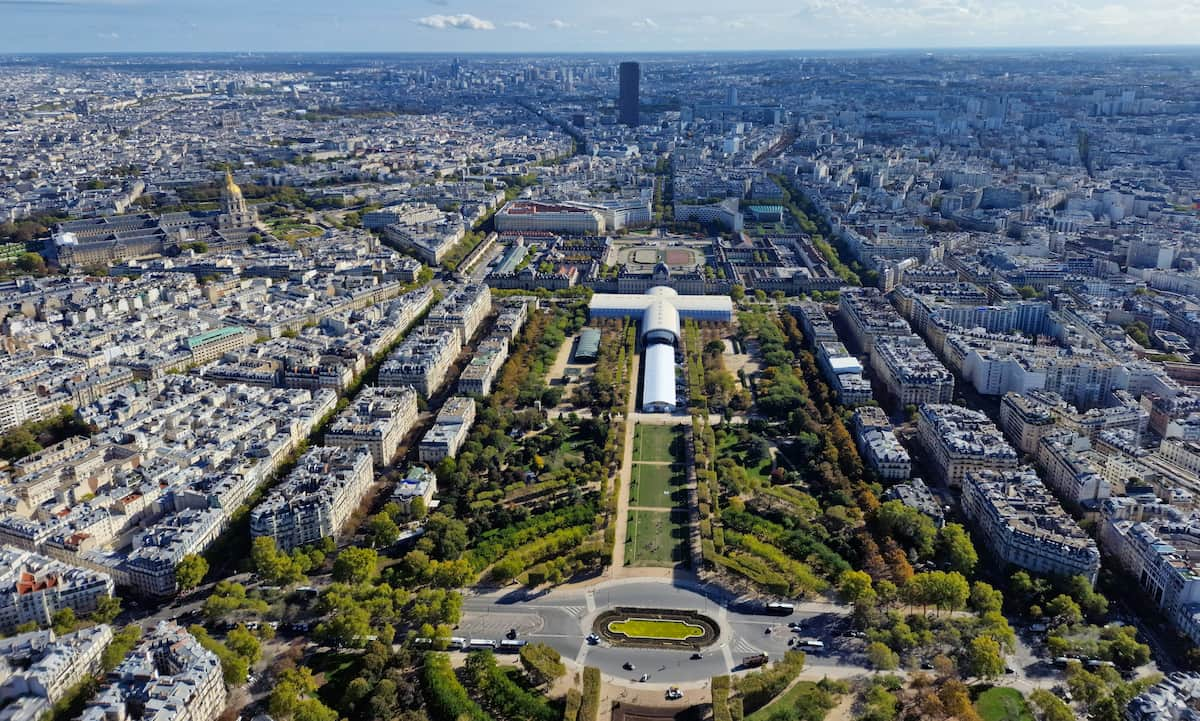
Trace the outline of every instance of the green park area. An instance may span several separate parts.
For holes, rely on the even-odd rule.
[[[631,510],[629,514],[625,557],[627,565],[656,566],[669,566],[684,560],[684,552],[686,537],[686,511],[661,511]]]
[[[634,618],[611,622],[608,627],[609,631],[634,639],[685,640],[702,637],[706,631],[700,626],[677,620],[662,620]]]
[[[631,505],[636,507],[659,508],[678,506],[685,502],[683,487],[686,479],[682,466],[635,463],[632,467],[631,490]]]
[[[636,428],[635,433],[633,456],[634,462],[677,462],[682,461],[682,451],[676,457],[676,443],[682,443],[677,427],[639,424]]]
[[[1002,687],[992,687],[979,695],[975,702],[976,709],[985,721],[1035,721],[1022,694],[1015,689]]]

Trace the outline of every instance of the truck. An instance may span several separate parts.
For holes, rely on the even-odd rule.
[[[747,656],[742,659],[742,666],[746,668],[754,668],[763,666],[767,664],[770,658],[765,654],[758,654],[756,655]]]

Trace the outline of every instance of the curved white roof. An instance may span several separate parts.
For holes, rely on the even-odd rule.
[[[681,327],[679,314],[676,308],[669,300],[659,299],[647,306],[642,316],[642,337],[646,338],[655,335],[662,336],[668,333],[672,342],[678,342],[681,335]]]
[[[665,344],[653,344],[645,349],[644,358],[645,364],[643,386],[643,409],[649,409],[654,404],[664,404],[673,408],[677,405],[675,367],[675,352],[673,347]]]

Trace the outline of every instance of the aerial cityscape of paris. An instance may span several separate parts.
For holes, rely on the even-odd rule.
[[[749,0],[745,1],[418,0],[0,0],[0,578],[0,721],[1197,721],[1200,717],[1200,5],[1153,0]]]

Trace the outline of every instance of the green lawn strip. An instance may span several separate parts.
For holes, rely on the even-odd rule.
[[[669,566],[683,559],[683,543],[685,536],[686,513],[678,512],[631,510],[628,523],[628,539],[626,543],[626,559],[630,565]]]
[[[684,478],[681,468],[663,465],[634,463],[632,469],[631,506],[656,507],[670,507],[679,504],[673,497],[673,492],[682,485]]]
[[[815,682],[807,681],[799,681],[790,689],[750,715],[746,717],[745,721],[768,721],[776,711],[793,709],[801,712],[796,718],[804,719],[817,718],[823,718],[828,712],[818,701],[824,695]]]
[[[984,721],[1035,721],[1022,694],[1015,689],[1002,687],[992,687],[979,695],[975,702],[975,707]]]
[[[678,620],[664,620],[631,618],[624,620],[611,622],[608,627],[611,632],[622,634],[630,638],[645,639],[685,640],[704,636],[704,628]]]
[[[638,424],[635,431],[634,450],[633,461],[666,462],[679,462],[683,459],[676,458],[672,452],[672,444],[675,439],[677,429],[673,426],[666,426]]]

